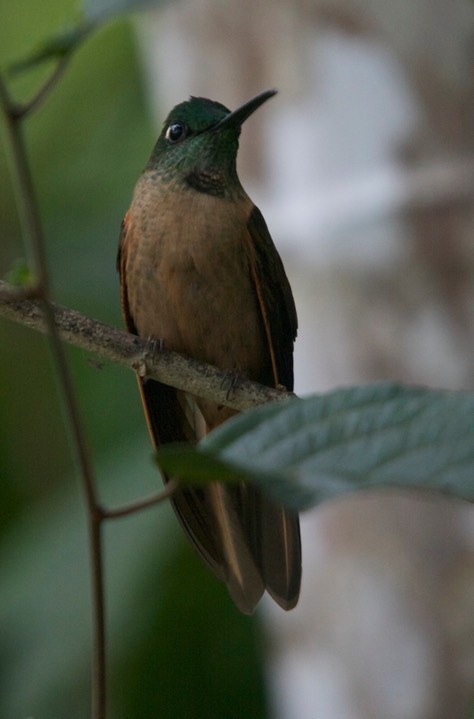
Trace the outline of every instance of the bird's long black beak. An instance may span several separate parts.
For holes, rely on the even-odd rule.
[[[272,89],[263,92],[253,98],[235,110],[231,112],[210,129],[213,130],[219,130],[226,127],[240,127],[247,118],[265,102],[276,94],[278,90]]]

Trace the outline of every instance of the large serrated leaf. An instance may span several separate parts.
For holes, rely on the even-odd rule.
[[[158,456],[159,465],[169,473],[174,473],[185,481],[204,481],[206,467],[209,471],[209,480],[233,481],[239,475],[256,483],[284,504],[299,510],[316,505],[324,500],[362,489],[388,487],[438,490],[469,501],[474,501],[474,394],[453,392],[381,383],[372,385],[341,389],[322,395],[269,405],[241,414],[213,432],[195,449],[163,449]]]

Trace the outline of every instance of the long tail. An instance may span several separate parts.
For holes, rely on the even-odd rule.
[[[252,614],[265,589],[283,609],[291,609],[297,603],[301,576],[301,554],[299,524],[297,516],[277,505],[244,482],[231,486],[215,482],[204,488],[184,488],[175,494],[172,500],[173,507],[186,533],[198,552],[221,581],[225,582],[236,606],[245,614]],[[156,381],[138,379],[152,442],[157,446],[170,442],[196,442],[208,429],[194,399]]]

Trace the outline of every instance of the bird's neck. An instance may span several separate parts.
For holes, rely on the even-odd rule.
[[[240,183],[236,174],[232,177],[227,172],[223,172],[218,169],[207,169],[195,168],[184,176],[184,183],[190,188],[195,191],[217,197],[230,198],[237,194]]]
[[[225,169],[209,166],[195,166],[171,173],[170,172],[162,173],[159,166],[148,165],[143,174],[147,185],[151,184],[165,192],[182,191],[192,191],[215,197],[227,199],[237,199],[245,194],[237,174],[235,167]]]

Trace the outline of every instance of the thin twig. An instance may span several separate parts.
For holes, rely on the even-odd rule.
[[[92,710],[94,719],[106,719],[106,682],[105,629],[102,544],[101,539],[101,517],[96,496],[93,472],[79,414],[79,410],[63,345],[55,321],[54,310],[50,302],[50,288],[45,246],[40,218],[23,136],[21,123],[22,113],[18,114],[18,109],[11,100],[0,76],[0,102],[3,106],[12,155],[13,172],[16,185],[20,215],[22,219],[24,232],[29,238],[33,255],[39,298],[38,302],[41,307],[49,337],[50,346],[62,389],[75,450],[81,473],[88,511],[89,529],[89,538],[91,550],[93,603],[94,609],[94,656],[92,682],[93,688],[93,706]],[[38,93],[37,99],[47,94]]]
[[[111,509],[102,509],[102,516],[106,519],[114,519],[121,518],[156,505],[170,498],[175,492],[179,485],[178,481],[174,479],[170,479],[162,491],[151,496],[131,503],[125,506]]]
[[[99,21],[84,21],[70,30],[65,32],[60,36],[54,37],[47,47],[27,59],[13,65],[11,69],[14,72],[24,71],[37,66],[41,63],[52,59],[56,62],[56,66],[31,99],[23,103],[15,103],[9,98],[9,110],[12,117],[15,121],[23,120],[37,109],[47,98],[60,80],[66,69],[74,52],[97,26]]]
[[[27,102],[23,104],[12,104],[12,115],[17,122],[22,120],[37,109],[46,99],[60,80],[65,71],[70,59],[69,52],[58,60],[55,68],[46,81],[39,89],[36,94]]]

